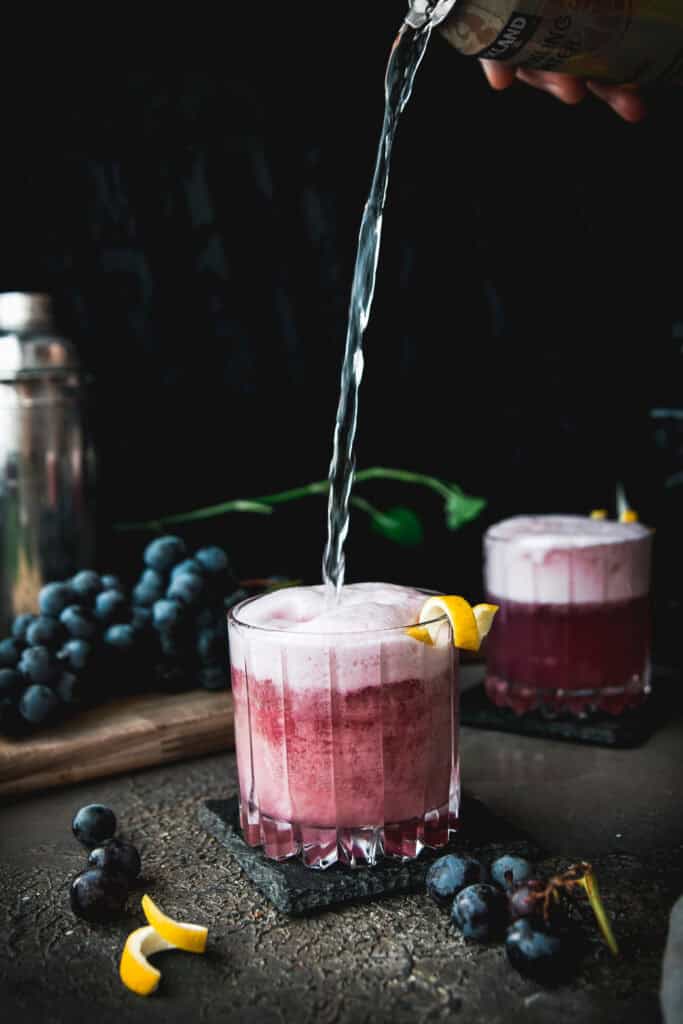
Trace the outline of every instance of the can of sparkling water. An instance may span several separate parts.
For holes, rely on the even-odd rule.
[[[683,0],[437,0],[411,0],[406,22],[414,28],[422,28],[430,21],[460,54],[541,71],[552,71],[598,81],[646,86],[662,82],[683,84]]]

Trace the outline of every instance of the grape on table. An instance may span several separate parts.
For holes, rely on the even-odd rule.
[[[427,891],[437,902],[444,903],[452,900],[461,890],[470,885],[488,880],[488,872],[485,866],[479,861],[471,857],[453,854],[447,854],[436,859],[427,871],[426,880]]]
[[[87,860],[90,868],[99,868],[105,871],[123,874],[131,883],[140,875],[141,861],[137,848],[131,843],[113,837],[104,845],[91,850]]]
[[[567,980],[575,971],[579,954],[578,938],[569,931],[563,933],[551,931],[538,921],[534,922],[525,918],[515,922],[508,930],[505,942],[505,948],[508,959],[512,966],[523,975],[541,983],[554,984]]]
[[[72,822],[72,830],[75,837],[86,847],[94,847],[102,842],[114,837],[117,825],[116,816],[111,809],[101,804],[89,804],[79,809],[74,816]]]
[[[79,874],[73,879],[70,889],[70,901],[73,912],[78,916],[92,922],[105,922],[123,911],[129,892],[125,877],[97,868],[91,868]]]
[[[466,939],[478,942],[488,942],[502,937],[508,922],[508,913],[507,902],[503,893],[497,888],[487,883],[478,883],[462,889],[455,897],[451,911],[452,920]]]

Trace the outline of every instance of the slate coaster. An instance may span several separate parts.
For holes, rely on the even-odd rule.
[[[243,841],[239,827],[237,796],[227,800],[207,800],[199,808],[199,821],[203,828],[221,842],[238,861],[242,869],[255,885],[278,910],[291,915],[300,915],[349,903],[363,902],[394,894],[424,891],[426,871],[433,860],[447,852],[466,852],[488,863],[504,853],[511,853],[537,862],[544,854],[539,846],[508,823],[492,814],[480,801],[466,796],[463,801],[463,829],[449,846],[438,851],[426,850],[414,861],[402,862],[390,859],[382,860],[374,867],[352,869],[343,865],[335,865],[325,870],[311,870],[296,857],[280,863],[266,858],[260,848],[252,848]]]
[[[461,725],[528,736],[563,740],[572,742],[620,748],[632,748],[642,745],[666,720],[680,712],[681,701],[680,697],[681,683],[680,673],[664,668],[655,668],[653,672],[652,692],[642,705],[618,716],[597,712],[581,719],[568,715],[549,716],[538,711],[518,715],[510,709],[497,707],[487,698],[482,681],[467,689],[461,694],[460,719]]]

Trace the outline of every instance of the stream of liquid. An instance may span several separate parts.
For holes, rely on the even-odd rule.
[[[345,568],[344,544],[348,534],[350,517],[349,506],[355,471],[354,447],[358,416],[358,394],[364,366],[363,337],[369,321],[374,292],[381,237],[383,214],[387,191],[392,150],[400,116],[410,97],[415,76],[431,34],[431,24],[427,23],[423,28],[416,30],[404,24],[399,31],[391,50],[385,75],[385,106],[383,122],[370,193],[363,211],[353,277],[340,391],[333,442],[333,453],[329,469],[328,532],[322,567],[323,580],[332,593],[338,594],[344,582]]]

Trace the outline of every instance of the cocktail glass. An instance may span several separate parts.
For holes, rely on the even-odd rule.
[[[486,646],[487,671],[485,685],[490,701],[522,713],[537,709],[581,715],[598,710],[617,715],[641,702],[650,688],[650,616],[649,597],[652,530],[636,522],[618,522],[578,516],[539,515],[511,517],[490,527],[484,537],[485,583],[488,599],[500,607]]]
[[[381,855],[411,860],[425,848],[444,846],[458,824],[459,796],[457,652],[447,617],[434,618],[433,644],[421,642],[405,632],[415,622],[427,592],[413,590],[415,613],[399,626],[376,628],[377,608],[359,605],[342,632],[329,628],[315,632],[315,622],[298,622],[300,600],[321,596],[323,587],[279,591],[284,598],[281,614],[265,616],[269,626],[255,625],[256,603],[275,597],[269,594],[242,602],[229,612],[229,638],[242,830],[247,844],[262,846],[267,857],[280,860],[299,854],[308,866],[322,869],[338,861],[351,866],[373,865]],[[376,585],[389,602],[396,587]],[[374,585],[364,584],[342,588],[342,599],[348,592]]]

